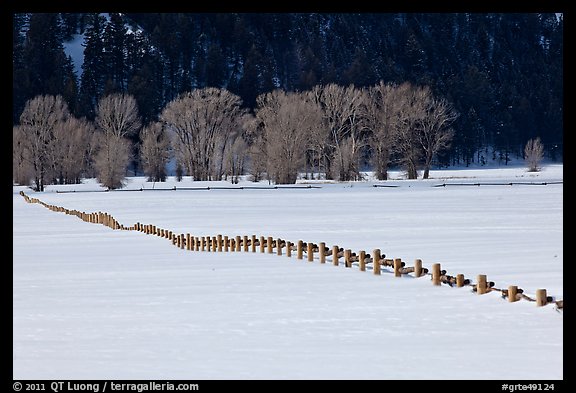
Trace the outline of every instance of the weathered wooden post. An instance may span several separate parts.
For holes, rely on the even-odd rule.
[[[516,299],[518,290],[517,286],[509,286],[508,289],[508,301],[511,302],[515,302],[518,300]]]
[[[464,279],[464,275],[462,274],[457,274],[456,279],[456,286],[459,287],[463,287],[464,285],[465,280]]]
[[[274,253],[273,252],[273,240],[271,236],[268,236],[267,239],[267,252],[270,254]]]
[[[433,285],[435,285],[440,286],[441,284],[440,278],[441,274],[441,265],[438,263],[434,263],[432,266],[432,281]]]
[[[415,259],[414,264],[414,273],[415,277],[419,277],[422,276],[422,260],[420,259]]]
[[[307,245],[307,261],[309,262],[313,262],[314,257],[313,244],[314,243],[308,242]]]
[[[189,251],[193,250],[192,249],[192,237],[189,232],[188,234],[187,232],[186,237],[186,249]]]
[[[346,249],[344,252],[345,263],[345,267],[347,268],[351,268],[352,267],[351,258],[351,251],[350,249]]]
[[[260,252],[263,253],[265,252],[265,240],[264,236],[260,236],[260,240],[259,244]]]
[[[200,242],[201,242],[199,237],[195,237],[194,240],[194,249],[197,253],[200,249]]]
[[[380,264],[381,254],[380,249],[374,249],[373,252],[373,274],[376,275],[381,275],[381,271]]]
[[[486,275],[478,275],[477,278],[477,291],[478,295],[485,294],[487,291],[487,279]]]
[[[230,252],[235,252],[235,242],[233,237],[230,237]]]
[[[287,257],[291,257],[292,247],[292,243],[288,241],[286,241],[286,255]]]
[[[320,263],[323,264],[326,262],[326,255],[325,242],[321,242],[320,244],[319,242],[319,255]]]
[[[303,259],[303,242],[302,240],[298,240],[297,245],[297,259]]]
[[[397,277],[401,277],[402,275],[400,271],[400,270],[402,267],[402,263],[401,258],[398,258],[394,259],[394,266],[393,264],[394,272],[394,276]]]
[[[200,245],[201,251],[205,251],[205,238],[206,237],[202,236],[200,241]]]
[[[181,234],[180,237],[180,248],[183,249],[185,248],[185,234]]]
[[[237,235],[235,238],[235,243],[236,241],[235,247],[236,245],[236,251],[239,252],[241,251],[241,236]]]
[[[277,255],[280,256],[282,255],[282,247],[281,242],[283,241],[279,238],[278,237],[276,241],[277,251]]]
[[[338,266],[339,264],[338,255],[339,251],[339,247],[336,245],[335,244],[332,248],[332,262],[334,266]]]
[[[248,236],[246,235],[244,235],[243,238],[243,250],[244,252],[248,252],[249,244],[248,240]]]
[[[545,306],[547,303],[547,293],[546,289],[537,289],[536,292],[536,304],[538,307]]]
[[[359,252],[359,270],[361,271],[365,271],[366,269],[366,265],[365,260],[366,254],[363,250]]]
[[[227,235],[224,235],[223,240],[223,250],[224,252],[228,252],[229,250],[229,240]]]
[[[256,251],[256,237],[257,236],[253,235],[251,237],[251,250],[254,254]]]
[[[221,234],[218,234],[217,237],[217,250],[218,252],[222,252],[223,250],[223,239]]]

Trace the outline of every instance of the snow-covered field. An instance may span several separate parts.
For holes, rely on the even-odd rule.
[[[552,305],[539,308],[530,302],[508,303],[493,292],[479,297],[465,288],[433,287],[429,278],[395,277],[386,269],[381,276],[346,268],[266,254],[192,252],[175,248],[168,240],[138,232],[116,231],[28,203],[17,193],[21,190],[48,203],[89,212],[106,211],[127,226],[140,222],[192,235],[260,235],[315,242],[370,252],[377,247],[389,258],[402,258],[410,267],[418,257],[426,268],[439,261],[449,274],[463,273],[474,281],[477,274],[484,274],[500,288],[517,285],[532,297],[538,288],[546,288],[549,295],[563,300],[563,185],[461,186],[432,187],[439,184],[489,182],[546,182],[563,180],[563,165],[548,165],[540,173],[527,173],[523,167],[433,171],[429,180],[402,181],[399,173],[392,173],[393,180],[379,183],[398,187],[374,188],[374,182],[320,184],[321,189],[231,190],[58,193],[54,190],[96,190],[100,187],[91,181],[76,186],[49,186],[44,194],[13,186],[13,375],[15,379],[499,379],[563,379],[563,314]],[[146,183],[144,178],[131,178],[126,189],[213,186],[230,186],[230,183]]]

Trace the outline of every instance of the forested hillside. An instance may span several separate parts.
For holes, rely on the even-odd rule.
[[[13,21],[13,121],[17,126],[26,101],[40,94],[61,95],[74,116],[94,121],[98,100],[111,93],[127,93],[135,98],[143,125],[156,121],[166,105],[182,93],[205,87],[223,88],[240,97],[242,107],[253,113],[258,95],[278,89],[288,91],[311,91],[315,86],[331,84],[361,88],[376,85],[380,82],[399,85],[407,81],[416,86],[429,87],[435,96],[449,101],[458,115],[453,125],[454,136],[449,148],[438,159],[445,165],[487,161],[497,155],[506,162],[509,155],[521,155],[525,144],[530,138],[541,137],[548,158],[562,159],[563,127],[563,22],[562,14],[444,14],[440,13],[372,14],[153,14],[64,14],[15,14]],[[65,55],[64,44],[82,35],[85,47],[81,75],[76,75],[72,58]],[[131,137],[138,140],[139,131]]]

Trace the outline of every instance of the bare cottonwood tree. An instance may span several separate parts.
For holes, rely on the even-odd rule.
[[[302,93],[287,93],[281,90],[275,91],[261,95],[257,99],[256,117],[261,125],[267,160],[267,173],[277,184],[286,184],[295,183],[299,170],[304,166],[305,152],[308,145],[310,135],[322,122],[322,112],[310,94]]]
[[[433,158],[441,151],[449,147],[454,136],[454,132],[451,126],[458,116],[457,112],[453,108],[445,98],[435,98],[428,89],[427,94],[423,98],[424,111],[423,116],[419,123],[419,137],[420,145],[423,151],[424,159],[424,169],[423,178],[428,179]]]
[[[430,90],[426,87],[420,87],[414,86],[407,81],[398,86],[398,102],[400,106],[398,110],[398,122],[394,133],[393,148],[394,152],[398,155],[400,164],[404,166],[409,179],[417,179],[417,168],[422,156],[422,151],[419,139],[419,123],[425,115],[425,102]]]
[[[68,108],[61,96],[44,95],[35,97],[27,102],[20,117],[20,128],[17,130],[20,147],[27,152],[19,157],[28,162],[31,168],[36,191],[44,191],[44,185],[53,177],[53,170],[51,159],[51,152],[53,148],[54,131],[58,127],[68,118],[69,114]]]
[[[91,158],[87,157],[91,151],[90,143],[94,132],[94,127],[92,123],[82,119],[81,120],[71,116],[65,121],[55,128],[53,135],[53,140],[51,152],[51,160],[54,171],[54,181],[58,184],[76,184],[80,183],[87,165]]]
[[[540,162],[542,161],[544,152],[544,148],[539,137],[529,140],[526,145],[524,151],[525,160],[528,166],[528,172],[536,172],[540,170]]]
[[[375,169],[376,177],[380,180],[388,180],[388,167],[390,163],[395,132],[398,127],[402,98],[396,85],[390,83],[386,84],[382,82],[368,89],[365,104],[365,119],[367,129],[371,131],[370,144],[372,151],[372,163]]]
[[[121,94],[112,94],[100,99],[97,107],[96,124],[97,128],[101,133],[98,139],[98,150],[96,154],[94,165],[97,171],[97,177],[102,184],[110,189],[122,188],[130,157],[130,144],[127,137],[134,134],[139,129],[141,124],[136,101],[131,95]]]
[[[185,93],[169,103],[162,112],[161,119],[167,126],[172,135],[171,139],[178,161],[182,163],[189,174],[193,176],[194,180],[212,180],[221,178],[223,170],[224,153],[228,145],[240,131],[245,110],[241,108],[241,99],[237,96],[224,89],[210,88],[204,88]]]
[[[245,165],[249,151],[248,146],[243,137],[237,137],[232,145],[228,146],[225,152],[224,170],[225,180],[230,175],[230,180],[233,184],[237,184],[239,181],[239,177],[244,173]]]
[[[22,126],[13,126],[12,142],[13,142],[13,182],[20,185],[29,185],[34,176],[33,168],[31,163],[32,161],[29,156],[29,152],[25,147],[24,134]]]
[[[132,95],[114,93],[104,97],[99,102],[97,108],[97,114],[95,120],[97,127],[106,134],[115,136],[118,138],[131,136],[140,128],[141,124],[136,101]]]
[[[114,189],[121,188],[124,184],[125,174],[131,157],[130,144],[128,139],[120,137],[112,137],[102,133],[97,133],[97,140],[98,148],[94,162],[94,167],[97,173],[97,178],[102,184],[110,189]]]
[[[143,128],[140,134],[141,142],[140,154],[144,171],[147,176],[149,181],[160,182],[165,182],[167,174],[166,171],[166,166],[171,156],[170,147],[170,140],[162,124],[158,122],[154,122]]]
[[[362,120],[362,105],[364,93],[352,85],[344,87],[333,84],[322,86],[315,86],[312,91],[316,101],[322,109],[328,132],[328,145],[332,153],[326,161],[327,177],[330,171],[341,181],[359,179],[359,169],[357,165],[359,152],[365,145],[365,135]],[[349,143],[344,143],[347,138],[351,139]],[[350,151],[345,153],[345,149]]]

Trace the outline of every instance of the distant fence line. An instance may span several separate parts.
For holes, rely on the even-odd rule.
[[[547,182],[485,182],[463,183],[445,183],[434,185],[434,187],[458,186],[479,186],[483,185],[490,186],[502,186],[525,185],[544,185],[542,186],[550,185],[554,185],[563,184],[563,181],[551,181]]]
[[[555,304],[557,310],[563,310],[563,300],[557,300],[552,296],[548,296],[546,289],[537,289],[534,298],[525,294],[523,289],[516,286],[510,286],[506,289],[496,287],[494,282],[487,280],[487,276],[482,274],[477,276],[475,284],[465,278],[463,274],[450,275],[437,263],[432,264],[431,269],[422,266],[422,259],[416,259],[413,266],[407,266],[401,258],[387,259],[380,249],[376,249],[370,254],[362,250],[356,253],[349,249],[345,249],[334,244],[330,249],[323,241],[318,244],[299,240],[295,243],[279,238],[252,235],[234,236],[230,237],[219,234],[212,236],[194,236],[189,233],[181,234],[149,224],[138,223],[128,227],[121,224],[110,214],[103,212],[88,213],[45,203],[37,198],[31,198],[20,190],[20,195],[29,203],[35,203],[40,204],[50,210],[76,216],[86,222],[101,224],[116,230],[138,231],[170,240],[173,245],[189,251],[230,252],[249,252],[256,253],[257,247],[260,253],[274,254],[274,248],[278,257],[284,254],[291,258],[292,252],[296,252],[296,258],[302,260],[305,254],[308,262],[314,262],[317,253],[317,258],[321,264],[327,263],[327,256],[333,265],[349,268],[356,267],[361,271],[371,270],[374,275],[381,275],[382,271],[393,272],[395,277],[411,274],[415,277],[431,276],[432,284],[438,286],[442,284],[459,287],[470,286],[472,291],[480,295],[494,291],[500,292],[502,298],[512,302],[523,300],[535,302],[537,306],[544,306],[548,304]]]
[[[152,191],[175,191],[179,190],[198,191],[221,190],[267,190],[290,189],[319,189],[323,187],[310,185],[302,186],[293,185],[295,186],[288,185],[284,186],[275,186],[218,186],[194,187],[178,187],[174,186],[170,188],[144,188],[142,187],[138,189],[121,189],[89,190],[65,190],[67,191],[56,190],[56,193],[74,193],[97,192],[129,192]]]

